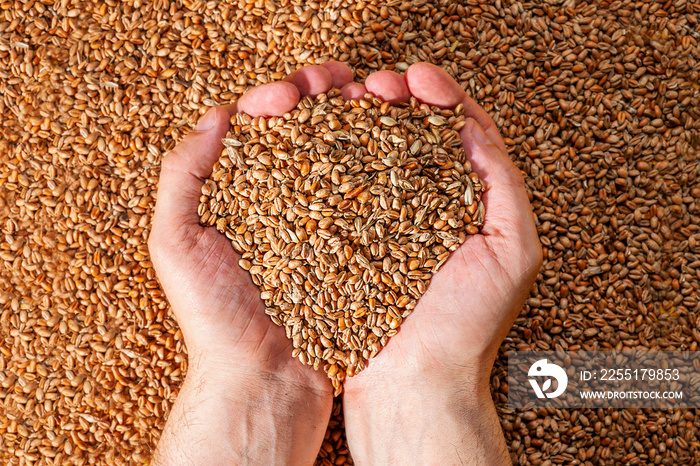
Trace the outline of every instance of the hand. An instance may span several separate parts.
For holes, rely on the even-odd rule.
[[[311,464],[317,456],[328,422],[332,405],[332,388],[326,374],[312,370],[291,357],[292,343],[267,315],[258,289],[238,263],[240,256],[235,253],[229,240],[215,229],[201,227],[197,213],[203,182],[210,174],[223,149],[221,140],[229,130],[229,116],[238,111],[255,116],[278,116],[293,110],[302,95],[314,95],[325,92],[333,85],[340,87],[352,80],[352,71],[340,62],[307,67],[288,75],[285,82],[270,83],[250,90],[235,104],[210,109],[193,130],[163,160],[149,249],[159,279],[182,331],[189,353],[188,375],[171,413],[156,453],[156,463],[183,463],[190,456],[202,464],[253,462],[261,464]]]
[[[522,175],[507,155],[505,146],[496,126],[485,111],[474,102],[448,74],[436,66],[421,63],[410,66],[404,77],[389,71],[378,72],[366,78],[367,91],[385,99],[406,100],[412,95],[422,102],[448,109],[463,103],[467,123],[460,132],[464,148],[473,169],[485,183],[487,190],[482,199],[485,206],[485,222],[480,233],[469,237],[432,279],[428,289],[413,312],[403,323],[399,331],[365,370],[345,382],[344,404],[348,442],[356,463],[385,464],[498,464],[509,463],[508,454],[489,390],[490,372],[499,347],[522,307],[541,264],[542,254]]]

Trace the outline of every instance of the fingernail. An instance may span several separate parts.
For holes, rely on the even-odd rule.
[[[195,127],[195,130],[200,131],[207,131],[213,127],[216,123],[217,119],[216,114],[216,108],[211,108],[198,122]]]
[[[481,126],[480,126],[476,120],[470,119],[472,123],[471,126],[471,138],[484,145],[491,144],[491,142]]]

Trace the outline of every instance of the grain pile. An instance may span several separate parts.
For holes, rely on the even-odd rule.
[[[428,61],[446,68],[494,118],[504,134],[510,154],[525,174],[544,250],[545,264],[530,299],[502,349],[603,349],[614,348],[697,349],[700,260],[698,153],[700,142],[700,4],[691,0],[541,1],[332,2],[72,1],[0,1],[0,274],[0,427],[2,464],[133,464],[147,460],[185,374],[187,358],[180,334],[153,274],[146,247],[160,160],[209,106],[236,98],[248,87],[280,78],[300,65],[336,59],[350,63],[360,81],[375,69],[405,70],[411,62]],[[515,464],[688,464],[700,462],[698,436],[700,421],[694,410],[554,410],[512,411],[499,409]],[[320,464],[349,464],[340,418],[334,418],[319,458]],[[492,376],[494,395],[502,407],[507,388],[501,363]]]
[[[293,342],[292,356],[317,370],[321,367],[332,381],[337,396],[341,393],[343,378],[359,373],[399,329],[429,285],[431,277],[469,234],[477,234],[484,220],[483,186],[467,161],[458,131],[465,125],[462,103],[453,111],[433,108],[414,100],[398,108],[369,95],[358,101],[345,101],[336,88],[326,94],[303,98],[292,112],[280,118],[252,118],[244,113],[233,116],[222,154],[202,188],[199,213],[203,226],[214,226],[231,240],[233,248],[241,255],[240,263],[258,286],[268,314],[276,325],[283,326]]]

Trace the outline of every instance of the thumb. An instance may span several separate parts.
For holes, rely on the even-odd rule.
[[[163,159],[160,176],[152,230],[159,233],[150,237],[176,237],[183,233],[183,228],[195,227],[199,225],[198,207],[203,182],[211,174],[213,166],[220,156],[223,146],[221,140],[226,134],[229,128],[229,115],[226,109],[219,107],[213,107],[200,119],[194,129]]]
[[[525,188],[524,180],[519,170],[504,151],[487,134],[479,123],[474,118],[467,118],[464,126],[460,132],[463,147],[473,169],[486,185],[486,191],[483,197],[486,212],[482,232],[486,235],[497,235],[519,241],[524,237],[530,240],[537,235],[533,219],[532,210]]]

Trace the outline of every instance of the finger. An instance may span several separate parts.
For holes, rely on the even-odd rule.
[[[492,141],[495,144],[505,151],[505,144],[496,125],[486,111],[467,95],[461,87],[448,73],[438,66],[427,63],[417,63],[410,66],[406,72],[406,82],[411,94],[422,102],[444,108],[454,108],[461,102],[464,106],[464,116],[475,119]]]
[[[383,70],[372,73],[366,78],[365,85],[368,92],[381,99],[386,102],[394,104],[408,102],[411,96],[409,89],[403,76],[395,72],[387,70]]]
[[[258,86],[249,90],[238,100],[236,104],[228,105],[225,109],[230,112],[243,112],[253,117],[262,116],[280,116],[292,110],[298,104],[300,97],[300,93],[296,86],[290,83],[282,81],[283,82],[275,82]]]
[[[406,72],[406,81],[409,89],[412,95],[422,102],[444,108],[452,108],[456,106],[463,100],[465,93],[458,83],[453,80],[451,76],[440,67],[426,63],[417,63],[410,66]]]
[[[222,105],[222,106],[228,113],[230,117],[237,113],[238,113],[238,101],[231,102],[233,103]]]
[[[197,212],[202,183],[211,174],[213,166],[220,155],[223,148],[221,141],[229,129],[229,117],[236,112],[244,112],[252,116],[280,116],[292,110],[299,102],[299,92],[293,84],[282,82],[276,82],[259,86],[249,90],[236,102],[225,106],[212,108],[200,119],[195,128],[163,159],[153,229],[164,227],[164,231],[176,231],[183,225],[199,225],[199,218]]]
[[[368,92],[365,86],[359,83],[351,83],[347,84],[341,88],[342,97],[347,101],[350,100],[359,100],[363,98]]]
[[[485,183],[487,190],[483,197],[486,212],[482,233],[489,235],[496,235],[520,242],[524,238],[528,240],[536,239],[537,235],[532,214],[532,209],[525,188],[524,180],[519,170],[510,159],[505,151],[496,145],[474,118],[467,118],[465,125],[460,132],[463,142],[464,149],[473,169]]]
[[[195,226],[199,224],[198,208],[203,180],[211,174],[212,168],[224,148],[221,140],[229,129],[229,114],[223,107],[212,107],[199,121],[194,130],[190,131],[185,137],[171,152],[166,155],[162,163],[153,222],[153,231],[167,232],[167,235],[177,234],[183,226]]]
[[[332,87],[340,89],[344,86],[353,81],[353,71],[347,64],[335,61],[330,61],[319,65],[328,70],[331,75],[332,81]]]
[[[297,88],[301,96],[309,96],[313,97],[326,92],[331,88],[333,78],[328,69],[318,65],[311,65],[300,68],[285,77],[284,81],[294,84]]]

